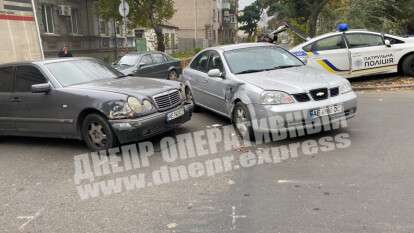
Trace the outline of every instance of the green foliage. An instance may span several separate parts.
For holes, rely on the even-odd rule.
[[[174,4],[174,0],[127,0],[130,6],[130,13],[128,17],[130,24],[129,26],[133,28],[138,27],[146,27],[154,29],[157,37],[157,46],[159,51],[165,51],[164,37],[161,26],[171,19],[175,13]],[[115,14],[116,21],[121,19],[118,12],[118,6],[121,2],[118,0],[99,0],[99,10],[101,16],[107,19],[112,19]],[[115,2],[117,6],[114,7]]]
[[[255,34],[257,30],[258,24],[260,22],[262,13],[263,13],[263,9],[260,4],[261,3],[257,0],[245,8],[243,12],[243,15],[238,18],[239,22],[242,26],[239,27],[239,29],[245,32],[245,33],[249,35],[249,40]]]

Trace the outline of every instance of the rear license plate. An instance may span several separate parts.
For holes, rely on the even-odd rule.
[[[325,116],[332,115],[340,113],[344,112],[343,111],[343,106],[341,105],[333,105],[331,106],[330,106],[318,109],[312,110],[310,111],[310,115],[313,119],[314,118]]]
[[[171,121],[176,119],[184,115],[185,113],[184,108],[179,108],[181,109],[178,109],[173,112],[167,114],[167,121]]]

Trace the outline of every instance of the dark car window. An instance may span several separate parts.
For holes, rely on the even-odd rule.
[[[12,92],[13,84],[13,79],[14,71],[13,67],[2,67],[4,68],[0,68],[0,92]]]
[[[359,33],[355,33],[353,34],[347,34],[346,37],[348,41],[350,48],[357,48],[366,47],[379,46],[384,45],[384,42],[382,36],[373,34]]]
[[[165,55],[159,54],[152,54],[152,58],[155,64],[161,64],[165,62],[166,60],[164,56]]]
[[[223,66],[222,59],[221,59],[219,54],[215,52],[212,52],[208,63],[209,65],[207,70],[218,69],[222,72],[224,72],[224,68]]]
[[[140,58],[140,56],[138,55],[132,54],[130,55],[126,55],[122,57],[118,63],[120,65],[133,66],[137,65]]]
[[[61,60],[63,61],[46,64],[47,68],[59,82],[62,86],[68,86],[96,81],[116,78],[122,75],[113,69],[102,63],[95,60],[83,60],[67,61]]]
[[[208,65],[209,53],[207,52],[203,52],[205,53],[200,54],[192,63],[190,67],[193,69],[203,72],[208,72]]]
[[[31,89],[32,85],[47,83],[48,82],[46,78],[43,75],[36,67],[30,66],[19,66],[21,67],[17,67],[16,73],[15,90],[17,92],[31,92]]]
[[[144,55],[141,60],[140,64],[150,65],[153,64],[153,60],[151,56],[152,55]]]
[[[311,51],[324,51],[331,50],[342,49],[346,48],[346,45],[341,35],[337,35],[339,36],[334,36],[322,39],[313,43],[311,47]]]

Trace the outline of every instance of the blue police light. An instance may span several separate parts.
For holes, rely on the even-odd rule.
[[[345,23],[342,23],[338,25],[338,31],[343,32],[344,32],[349,30],[349,25]]]

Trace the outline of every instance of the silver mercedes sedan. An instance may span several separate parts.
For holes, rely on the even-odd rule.
[[[272,131],[313,124],[324,118],[332,122],[339,119],[348,119],[353,117],[357,110],[357,96],[353,91],[349,81],[336,75],[306,66],[303,62],[286,50],[275,45],[264,43],[246,43],[205,49],[195,56],[188,67],[183,72],[183,81],[187,83],[191,90],[191,97],[195,106],[207,109],[231,119],[235,126],[237,132],[242,136],[249,136],[251,140],[257,131]]]

